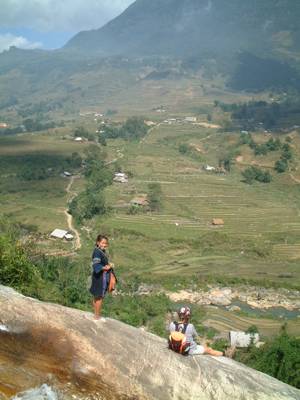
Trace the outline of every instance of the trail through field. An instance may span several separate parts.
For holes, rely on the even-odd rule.
[[[291,173],[289,174],[292,180],[297,183],[300,184],[300,179],[297,178]]]
[[[81,242],[80,235],[77,229],[75,228],[72,215],[68,213],[68,208],[65,208],[64,211],[65,215],[66,215],[68,227],[70,231],[74,232],[75,236],[74,249],[75,251],[80,249],[81,247]],[[76,195],[76,193],[71,190],[75,178],[76,177],[72,176],[69,183],[66,188],[66,192],[68,196],[68,204]]]
[[[139,144],[141,145],[141,144],[145,143],[146,137],[147,139],[152,132],[154,130],[160,127],[162,123],[158,123],[158,124],[149,129],[146,135],[141,139]]]
[[[105,164],[106,166],[109,165],[110,165],[116,162],[124,157],[123,150],[124,152],[124,149],[120,150],[121,149],[117,149],[117,157],[110,161]]]

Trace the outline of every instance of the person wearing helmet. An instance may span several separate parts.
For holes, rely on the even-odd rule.
[[[188,355],[199,355],[208,354],[214,356],[224,356],[225,353],[213,349],[205,345],[201,345],[197,344],[196,340],[199,335],[198,334],[194,326],[190,321],[191,315],[191,311],[189,307],[185,306],[186,307],[181,307],[178,313],[179,318],[179,322],[172,322],[169,327],[170,335],[173,332],[179,332],[184,333],[185,337],[186,343],[188,343]]]

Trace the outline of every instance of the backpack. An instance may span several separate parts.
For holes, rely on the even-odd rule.
[[[190,347],[190,343],[187,342],[187,339],[185,334],[187,328],[189,324],[179,324],[178,322],[174,322],[175,326],[175,331],[171,332],[170,336],[169,337],[169,349],[170,349],[177,353],[184,355],[188,355]]]

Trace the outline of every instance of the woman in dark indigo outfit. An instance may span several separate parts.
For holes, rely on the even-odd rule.
[[[90,292],[94,296],[93,302],[95,317],[96,321],[100,319],[103,300],[107,291],[109,286],[110,271],[113,267],[109,263],[108,257],[106,253],[106,249],[108,248],[108,239],[106,236],[98,235],[96,242],[96,246],[93,252],[92,259],[93,272],[92,275],[92,282]],[[101,320],[106,321],[102,317]]]

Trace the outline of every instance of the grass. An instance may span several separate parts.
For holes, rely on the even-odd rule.
[[[238,135],[226,134],[193,126],[184,125],[178,126],[162,126],[153,130],[143,143],[123,144],[125,157],[121,161],[122,167],[134,174],[129,185],[115,185],[107,190],[107,197],[112,204],[127,204],[135,194],[147,192],[148,182],[160,182],[163,190],[162,210],[158,213],[142,213],[135,215],[128,215],[126,208],[116,208],[110,216],[103,220],[96,220],[94,225],[99,230],[109,231],[114,238],[113,246],[116,259],[119,264],[126,265],[130,259],[130,269],[160,277],[183,273],[189,275],[219,276],[234,277],[263,283],[267,281],[284,285],[300,285],[300,274],[297,265],[300,235],[299,205],[297,185],[289,179],[288,175],[281,176],[274,174],[274,181],[269,185],[255,184],[250,186],[241,182],[240,166],[236,165],[230,174],[223,176],[202,172],[201,167],[204,163],[217,164],[218,151],[229,151],[238,141]],[[199,158],[190,155],[184,156],[179,154],[177,144],[183,141],[201,143],[206,150]],[[224,218],[225,224],[224,228],[212,228],[211,223],[212,218]],[[172,255],[173,247],[182,251],[181,255]],[[133,241],[126,232],[134,232]],[[290,273],[291,278],[283,276],[283,272]]]

